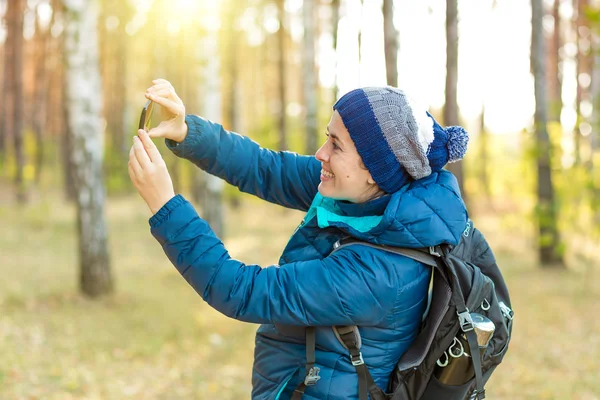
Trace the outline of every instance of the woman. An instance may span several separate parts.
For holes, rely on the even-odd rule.
[[[427,303],[430,269],[414,260],[376,248],[358,244],[342,248],[330,255],[335,242],[348,236],[373,244],[418,248],[446,243],[456,245],[467,223],[467,213],[454,176],[441,168],[448,162],[460,159],[466,150],[467,133],[460,127],[442,129],[424,109],[420,109],[401,91],[392,87],[356,89],[343,96],[335,105],[327,130],[327,140],[314,156],[303,156],[289,152],[276,152],[261,148],[248,138],[226,131],[218,124],[193,115],[185,115],[185,107],[168,81],[155,80],[145,96],[163,107],[168,118],[149,132],[139,131],[130,155],[129,170],[131,179],[153,214],[150,220],[151,230],[176,268],[205,301],[223,314],[236,319],[261,324],[256,335],[252,399],[285,399],[296,398],[311,399],[358,399],[358,378],[348,354],[332,330],[332,325],[358,325],[362,339],[362,355],[376,384],[385,389],[394,366],[417,334]],[[193,162],[200,168],[229,182],[241,190],[282,206],[307,211],[306,217],[291,237],[277,265],[262,268],[232,259],[221,242],[188,201],[175,193],[163,159],[150,138],[166,137],[166,145],[177,155]],[[314,385],[302,385],[306,374],[306,327],[316,327],[315,369],[311,370]]]

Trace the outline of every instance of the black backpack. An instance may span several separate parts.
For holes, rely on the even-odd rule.
[[[379,389],[370,374],[360,352],[361,340],[357,326],[334,326],[333,329],[341,343],[347,348],[358,375],[360,400],[367,400],[369,395],[372,400],[444,400],[485,399],[484,385],[506,353],[511,336],[513,315],[508,290],[489,245],[481,233],[469,221],[457,246],[442,245],[424,249],[398,248],[362,242],[352,238],[345,238],[336,243],[332,252],[346,246],[359,244],[379,248],[406,256],[433,267],[429,306],[417,337],[396,365],[387,390]],[[455,357],[465,357],[475,376],[460,384],[445,384],[436,377],[449,361],[456,362]],[[319,369],[314,364],[314,328],[308,327],[306,331],[307,364],[305,380],[296,389],[293,399],[301,398],[305,387],[317,383]],[[485,348],[479,348],[474,319],[492,321],[495,327],[492,337]]]

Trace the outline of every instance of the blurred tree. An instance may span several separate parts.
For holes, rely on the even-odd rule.
[[[395,27],[394,22],[394,4],[393,0],[383,0],[384,39],[385,47],[386,76],[388,85],[396,87],[398,86],[398,75],[397,60],[399,48],[398,32]]]
[[[581,130],[581,124],[589,125],[587,119],[590,114],[584,111],[586,107],[593,104],[590,89],[592,70],[593,57],[592,52],[592,38],[591,34],[590,23],[587,12],[590,8],[590,0],[574,0],[576,4],[575,13],[575,34],[577,38],[577,57],[576,61],[577,87],[576,103],[577,115],[577,122],[574,132],[575,164],[579,165],[582,160],[581,154],[583,134]]]
[[[23,32],[24,14],[26,5],[25,0],[10,0],[7,5],[5,20],[6,24],[5,54],[4,61],[4,94],[7,100],[2,102],[2,115],[0,115],[0,141],[5,145],[8,138],[12,139],[14,146],[14,155],[16,163],[16,172],[14,178],[18,203],[22,204],[27,200],[23,171],[25,163],[23,148],[23,43]]]
[[[76,198],[75,179],[75,168],[71,156],[71,138],[68,132],[69,128],[67,121],[67,108],[64,90],[64,73],[65,69],[64,60],[64,8],[61,0],[51,0],[50,4],[52,12],[50,24],[50,32],[46,62],[48,75],[47,82],[48,87],[46,120],[44,122],[45,133],[55,141],[57,150],[57,159],[61,160],[64,196],[67,201],[74,202]]]
[[[256,80],[256,58],[244,52],[243,39],[240,30],[240,16],[246,11],[240,4],[239,0],[231,0],[225,4],[224,12],[223,27],[220,31],[222,50],[223,68],[225,72],[222,82],[222,100],[224,113],[223,124],[227,129],[238,133],[242,132],[241,122],[244,109],[244,102],[242,89],[244,84],[239,65],[240,60],[245,59],[244,71],[250,71],[252,77]],[[228,193],[227,199],[232,207],[237,208],[241,206],[240,197],[236,191]],[[260,104],[263,100],[258,91],[254,90],[257,95],[253,105],[254,110],[259,114]],[[202,194],[204,189],[199,189]]]
[[[6,59],[7,45],[6,40],[0,42],[0,60],[5,61],[0,63],[0,98],[4,100],[0,104],[0,171],[5,171],[4,165],[6,154],[6,150],[7,142],[6,144],[5,115],[5,110],[8,103],[8,99],[6,75]],[[6,27],[5,18],[6,20],[6,7],[0,7],[0,26]]]
[[[102,177],[103,137],[101,117],[102,97],[102,88],[99,69],[97,25],[98,21],[98,10],[96,1],[63,0],[65,16],[65,37],[64,60],[66,68],[65,79],[65,89],[68,117],[69,133],[72,139],[71,157],[75,167],[75,178],[79,244],[80,288],[84,294],[93,297],[111,292],[113,288],[104,211],[105,190]]]
[[[444,124],[448,126],[460,125],[457,97],[458,67],[458,9],[457,0],[446,0],[446,72],[444,118]],[[448,165],[447,169],[453,173],[456,177],[464,200],[467,202],[468,198],[464,186],[463,162],[459,161]]]
[[[332,10],[331,15],[332,32],[333,40],[333,49],[336,54],[336,71],[337,69],[337,55],[338,33],[338,27],[340,18],[340,14],[341,0],[331,0],[331,6]],[[336,99],[337,101],[339,88],[337,82],[337,70],[336,72],[336,77],[334,81],[333,92],[333,99],[335,103]]]
[[[553,121],[560,122],[560,116],[562,108],[562,61],[561,57],[562,41],[562,27],[560,13],[559,9],[561,0],[553,0],[552,14],[553,20],[553,29],[552,34],[548,36],[549,50],[547,53],[548,59],[548,81],[549,121]]]
[[[218,54],[218,42],[216,36],[217,32],[211,32],[202,40],[205,60],[205,65],[203,77],[204,86],[201,92],[203,99],[203,110],[202,115],[211,120],[216,121],[222,121],[221,83],[220,74],[220,64]],[[217,177],[204,172],[200,172],[204,175],[204,189],[202,203],[203,210],[202,216],[209,224],[215,233],[219,238],[223,238],[224,233],[223,226],[223,206],[222,197],[224,185],[224,181]]]
[[[49,5],[47,2],[37,3],[36,12],[36,26],[34,40],[34,62],[35,68],[33,109],[32,118],[33,130],[36,141],[36,151],[34,169],[35,173],[34,182],[39,185],[40,181],[41,173],[44,162],[44,145],[43,140],[46,129],[46,124],[48,108],[48,48],[50,40],[50,30],[49,22],[42,19],[45,11]]]
[[[358,56],[359,76],[359,82],[361,81],[360,78],[360,67],[362,59],[362,28],[363,18],[364,0],[359,0],[360,18],[359,22],[358,23],[358,38],[357,36],[358,44]]]
[[[480,86],[481,94],[481,111],[479,119],[479,135],[478,140],[480,153],[477,160],[480,185],[483,189],[483,193],[489,207],[493,207],[491,190],[490,185],[490,180],[488,176],[488,167],[490,164],[490,137],[486,127],[486,93],[488,90],[485,83],[482,82]],[[488,16],[492,18],[497,6],[497,2],[494,0],[491,5]],[[485,60],[487,57],[483,55],[482,59]],[[489,23],[493,20],[490,18]]]
[[[130,146],[130,128],[126,122],[128,85],[127,78],[127,55],[130,49],[130,36],[126,31],[126,26],[133,16],[134,10],[129,0],[105,0],[101,3],[100,30],[99,28],[100,58],[104,98],[103,111],[107,124],[107,132],[110,136],[108,151],[116,153],[119,157],[110,157],[115,163],[114,168],[109,169],[111,174],[122,170],[123,161],[127,159]]]
[[[239,15],[243,10],[238,1],[231,0],[225,4],[223,23],[223,29],[220,30],[221,36],[222,50],[223,68],[225,72],[222,84],[224,116],[223,124],[226,128],[235,132],[240,132],[239,121],[240,123],[241,110],[239,106],[240,84],[240,75],[238,67],[241,49],[240,36],[236,26],[239,22]]]
[[[544,40],[543,19],[544,13],[543,0],[531,0],[532,14],[531,61],[534,79],[534,87],[536,104],[534,117],[535,121],[536,152],[537,164],[537,191],[538,209],[537,216],[539,232],[538,243],[541,266],[564,266],[557,223],[557,207],[552,180],[551,159],[552,150],[547,128],[548,114],[545,62],[546,58]]]
[[[491,194],[490,183],[487,172],[490,158],[489,145],[489,134],[486,129],[485,110],[485,103],[482,102],[479,124],[479,137],[478,139],[480,152],[477,163],[478,165],[479,178],[485,198],[489,205],[491,205],[492,196]]]
[[[590,135],[590,156],[586,164],[591,191],[591,204],[594,215],[592,226],[598,227],[596,234],[600,233],[600,111],[600,11],[600,4],[596,3],[595,9],[589,9],[587,15],[592,28],[591,33],[591,75],[590,94],[593,110],[591,123],[592,127]]]
[[[284,0],[276,0],[279,22],[279,28],[277,33],[278,53],[278,96],[279,104],[278,125],[279,133],[278,150],[282,151],[288,149],[287,136],[286,109],[286,81],[287,77],[286,58],[286,16],[284,4]]]
[[[302,82],[305,118],[305,129],[306,141],[305,154],[314,154],[317,149],[317,141],[318,119],[317,111],[318,105],[318,96],[315,49],[315,33],[316,29],[315,24],[315,0],[303,0],[303,16],[304,36],[302,58]]]

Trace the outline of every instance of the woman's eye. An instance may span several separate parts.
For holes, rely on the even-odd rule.
[[[340,149],[340,148],[334,141],[333,144],[334,149],[336,149],[336,150]]]

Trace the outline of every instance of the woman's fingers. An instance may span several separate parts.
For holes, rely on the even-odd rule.
[[[135,184],[136,180],[135,171],[134,173],[133,168],[131,162],[129,162],[128,165],[128,170],[129,176],[131,181]]]
[[[174,101],[165,97],[157,96],[153,94],[146,94],[146,98],[164,107],[173,114],[178,115],[181,113],[181,104],[178,104]]]
[[[134,146],[132,146],[130,150],[129,157],[129,162],[128,164],[131,171],[133,172],[134,176],[139,177],[143,171],[136,157],[134,150]]]
[[[168,127],[166,126],[168,122],[162,121],[159,125],[155,127],[150,129],[147,133],[151,138],[158,138],[165,137],[165,136],[169,131]]]
[[[161,84],[157,84],[152,86],[147,89],[147,92],[152,93],[165,90],[170,90],[174,91],[173,85],[162,83]]]
[[[170,82],[168,80],[160,78],[156,78],[158,79],[152,80],[152,83],[156,84],[161,83],[165,83],[170,84]]]
[[[134,140],[133,149],[135,157],[143,170],[149,169],[151,166],[151,161],[147,152],[139,137],[134,136]]]
[[[143,130],[138,130],[138,135],[141,139],[141,141],[148,155],[151,162],[156,163],[162,160],[162,157],[156,146],[152,141],[147,132]]]
[[[163,97],[172,100],[177,103],[181,104],[182,102],[173,89],[167,88],[162,88],[164,89],[160,89],[149,92],[150,95],[158,97]]]

